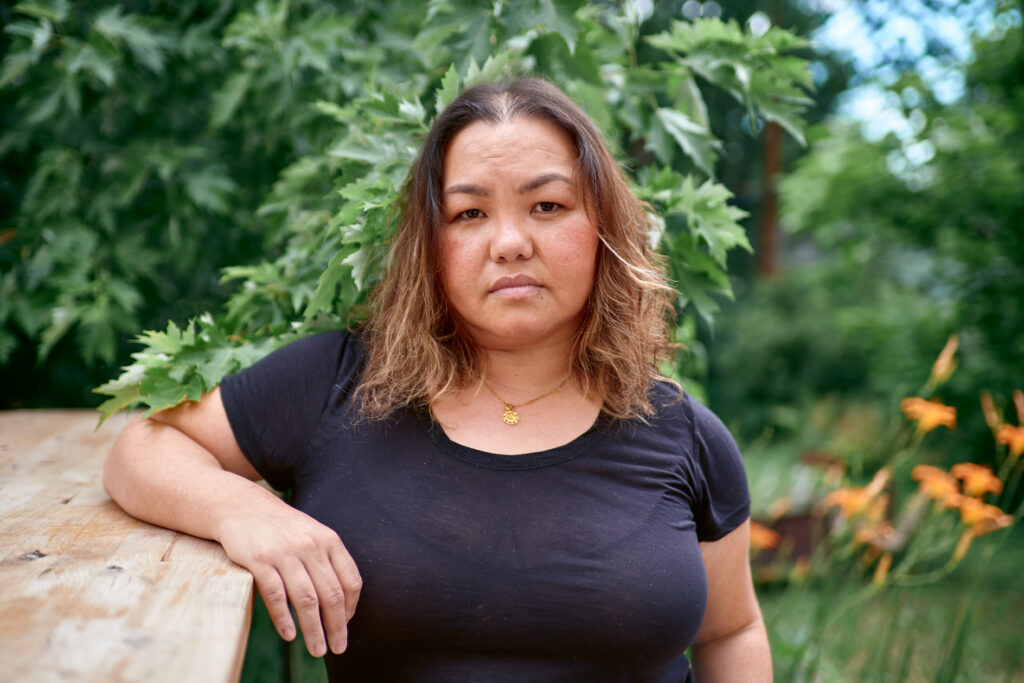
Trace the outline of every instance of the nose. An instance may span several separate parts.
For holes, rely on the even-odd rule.
[[[492,260],[496,262],[510,262],[529,259],[533,254],[533,241],[526,218],[510,217],[504,217],[495,223],[494,230],[491,239],[490,251]]]

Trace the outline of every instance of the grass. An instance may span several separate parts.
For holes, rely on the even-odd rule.
[[[937,583],[914,587],[892,588],[865,594],[857,586],[817,587],[792,586],[762,589],[760,597],[773,648],[777,681],[840,683],[859,681],[952,683],[956,681],[983,681],[1024,683],[1024,633],[1021,628],[1024,611],[1024,586],[1019,573],[1024,564],[1024,529],[1019,528],[1005,538],[980,539],[969,557],[952,575]],[[839,606],[852,599],[856,605],[836,616]]]

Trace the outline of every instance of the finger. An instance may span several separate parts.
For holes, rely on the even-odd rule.
[[[260,569],[256,568],[251,570],[258,590],[265,605],[272,622],[279,635],[286,641],[292,641],[296,635],[295,625],[290,612],[284,583],[277,571],[270,567]]]
[[[339,654],[345,650],[347,645],[347,630],[346,593],[327,556],[323,556],[318,560],[309,561],[305,566],[313,582],[319,602],[319,609],[322,623],[327,635],[327,641],[332,652]]]
[[[355,612],[357,603],[360,596],[363,584],[362,578],[355,563],[339,539],[337,544],[332,547],[329,553],[330,562],[344,590],[346,618],[351,619]]]
[[[294,607],[299,626],[303,634],[307,650],[315,657],[320,657],[326,654],[326,645],[321,620],[319,599],[314,584],[302,562],[291,563],[280,572],[285,585],[290,603]]]

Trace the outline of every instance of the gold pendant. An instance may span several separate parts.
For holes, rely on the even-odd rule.
[[[513,405],[505,403],[502,418],[505,423],[510,426],[516,425],[519,421],[519,415],[514,409]]]

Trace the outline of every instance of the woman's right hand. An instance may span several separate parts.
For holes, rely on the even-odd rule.
[[[317,658],[326,654],[327,646],[334,653],[342,653],[347,647],[347,624],[354,614],[362,585],[357,567],[338,536],[332,529],[284,503],[270,508],[261,500],[262,504],[241,510],[222,521],[216,536],[231,559],[251,572],[274,625],[281,637],[290,642],[297,634],[289,608],[289,603],[293,606],[309,652]]]
[[[347,645],[347,623],[354,613],[362,585],[357,566],[334,531],[279,499],[276,495],[255,482],[261,478],[238,447],[217,388],[193,403],[186,403],[144,419],[137,416],[122,433],[104,463],[103,487],[125,511],[141,520],[201,537],[219,541],[232,560],[250,571],[278,632],[288,641],[297,635],[288,602],[294,607],[308,650],[315,656],[325,655],[327,647],[341,653]]]

